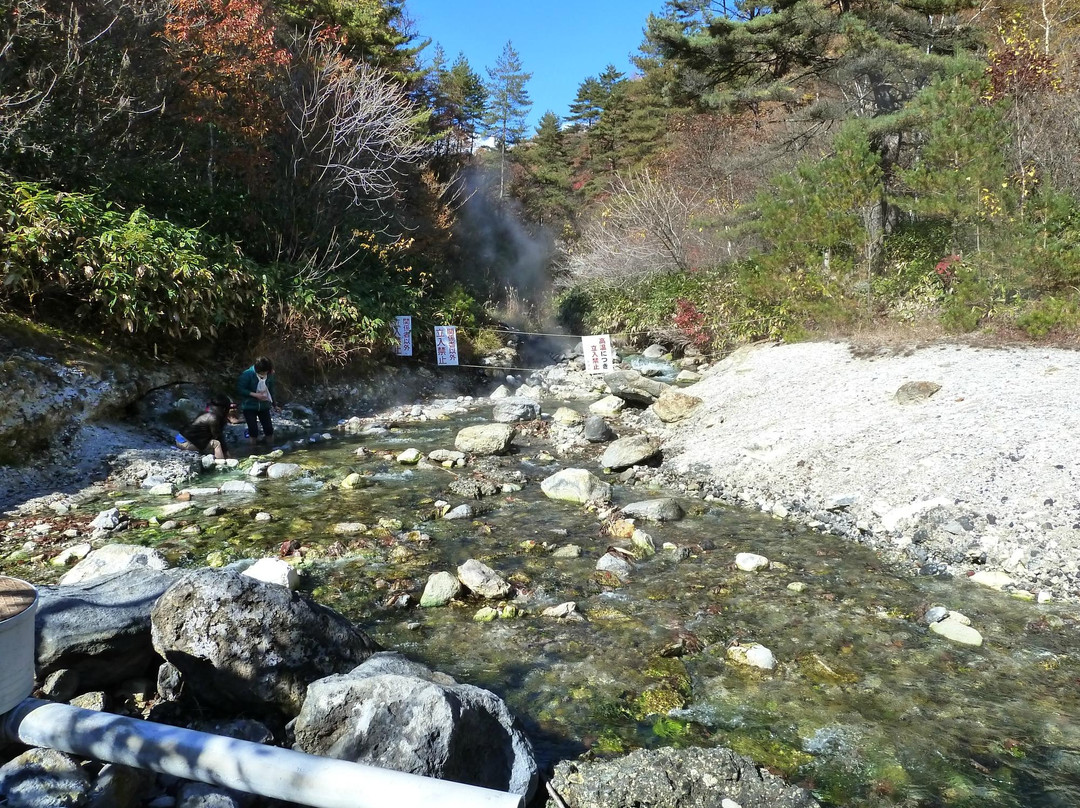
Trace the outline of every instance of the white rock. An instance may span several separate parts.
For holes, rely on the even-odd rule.
[[[947,507],[953,504],[952,500],[944,497],[939,497],[934,499],[918,501],[905,506],[894,508],[881,516],[882,526],[887,531],[894,531],[900,523],[910,519],[919,514],[937,507]]]
[[[738,645],[727,648],[727,657],[737,663],[759,668],[765,670],[771,670],[775,668],[776,660],[770,649],[757,643],[753,643],[745,645]]]
[[[1015,583],[1014,579],[1005,572],[993,570],[980,570],[970,577],[971,581],[993,589],[1000,590]]]
[[[55,566],[66,566],[71,563],[86,558],[92,550],[92,546],[87,543],[83,543],[72,546],[61,551],[58,555],[51,559],[50,563]]]
[[[285,561],[275,558],[261,558],[250,567],[244,571],[243,575],[268,583],[286,587],[293,592],[299,587],[299,576],[295,569]]]
[[[623,399],[613,395],[610,395],[590,404],[589,409],[591,413],[603,416],[610,416],[615,415],[625,409],[626,403]]]
[[[544,609],[541,614],[545,617],[558,618],[565,618],[576,611],[576,602],[570,601]]]
[[[930,624],[930,630],[948,639],[958,643],[977,647],[983,645],[983,637],[976,629],[957,620],[951,614],[947,619]]]
[[[224,494],[255,494],[257,490],[256,486],[249,482],[241,480],[232,480],[224,482],[219,491]]]
[[[120,519],[120,511],[116,508],[112,508],[100,512],[91,523],[91,527],[96,529],[113,530],[119,525]]]
[[[736,555],[735,560],[735,564],[738,569],[748,572],[755,572],[761,569],[768,568],[770,562],[768,558],[764,556],[747,552],[743,552]]]
[[[133,567],[143,567],[154,570],[164,570],[169,568],[169,563],[163,555],[155,549],[135,545],[109,544],[88,554],[59,580],[60,585],[71,585]]]
[[[397,462],[404,465],[415,465],[419,462],[423,455],[417,448],[409,448],[398,454],[396,458]]]

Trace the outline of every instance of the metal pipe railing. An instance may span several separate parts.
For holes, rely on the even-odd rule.
[[[101,761],[120,764],[318,808],[428,808],[522,808],[523,796],[514,794],[305,753],[37,699],[26,699],[0,718],[0,740],[54,749]]]

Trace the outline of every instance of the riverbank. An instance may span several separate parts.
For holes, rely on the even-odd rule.
[[[953,344],[857,357],[850,346],[840,342],[752,346],[740,350],[710,368],[701,381],[683,391],[704,400],[691,416],[675,425],[645,422],[664,442],[663,478],[683,488],[768,511],[864,543],[912,571],[972,576],[997,587],[1038,597],[1071,600],[1080,599],[1080,414],[1075,401],[1080,385],[1080,352],[1042,348],[978,348]]]

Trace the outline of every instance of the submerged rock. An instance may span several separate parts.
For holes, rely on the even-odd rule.
[[[641,519],[656,522],[678,521],[684,517],[685,513],[678,501],[673,498],[658,498],[628,504],[622,508],[622,516],[634,519]]]
[[[776,665],[776,660],[771,650],[759,643],[750,643],[745,645],[733,645],[727,649],[727,657],[734,662],[765,670],[773,670]]]
[[[541,490],[548,498],[582,504],[610,500],[612,491],[611,485],[602,481],[585,469],[565,469],[541,481]]]
[[[577,808],[624,808],[628,806],[647,806],[653,808],[727,808],[737,805],[743,808],[819,808],[809,791],[792,785],[754,763],[751,759],[724,748],[704,749],[698,748],[678,749],[669,747],[653,750],[639,749],[624,757],[611,760],[563,761],[556,766],[550,784],[565,804]],[[553,800],[547,803],[548,808],[558,808],[558,803]]]
[[[479,596],[490,599],[499,599],[507,597],[513,588],[492,569],[481,562],[474,559],[470,559],[456,569],[458,578],[464,586]]]

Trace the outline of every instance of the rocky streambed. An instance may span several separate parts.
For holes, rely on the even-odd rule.
[[[569,805],[621,805],[647,794],[658,805],[810,805],[946,805],[1057,806],[1080,802],[1076,776],[1075,614],[1068,583],[1010,564],[1012,506],[997,508],[993,524],[952,478],[906,502],[904,488],[854,465],[893,462],[878,443],[846,460],[832,429],[867,430],[865,419],[899,410],[905,427],[956,458],[961,451],[929,429],[936,397],[949,386],[920,365],[863,390],[871,415],[847,404],[847,420],[834,425],[820,385],[789,400],[784,375],[817,379],[810,357],[764,347],[741,353],[710,369],[687,361],[686,388],[629,371],[601,380],[566,362],[538,374],[509,398],[433,400],[350,421],[285,446],[280,454],[212,468],[193,480],[150,473],[139,489],[94,488],[31,502],[10,515],[4,535],[2,571],[49,585],[95,563],[109,544],[144,547],[170,569],[244,568],[256,557],[283,561],[309,598],[346,616],[376,643],[500,696],[520,722],[542,774]],[[143,708],[169,712],[169,678],[159,678]],[[829,345],[809,349],[846,361],[890,367],[890,358],[858,359]],[[631,362],[644,371],[673,378],[675,369],[658,356]],[[131,710],[130,678],[98,687]],[[925,382],[903,404],[894,397],[906,382]],[[146,660],[151,669],[169,658],[153,642]],[[1000,470],[984,484],[997,498]],[[1051,550],[1068,551],[1056,535],[1045,540]],[[1010,578],[966,574],[990,569]]]

